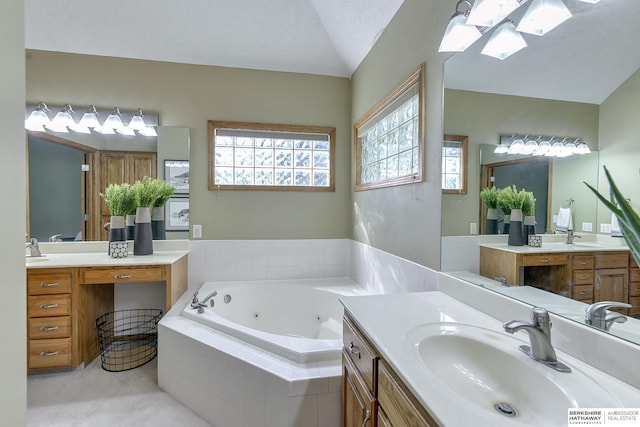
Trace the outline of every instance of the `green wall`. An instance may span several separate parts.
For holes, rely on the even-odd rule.
[[[434,269],[438,269],[440,265],[441,203],[440,172],[442,129],[442,65],[447,56],[437,53],[440,40],[452,11],[453,3],[441,1],[406,0],[370,52],[352,76],[352,122],[356,121],[422,63],[426,63],[426,128],[425,141],[426,181],[422,183],[357,192],[353,192],[352,221],[352,238]]]
[[[203,239],[346,238],[350,236],[350,127],[351,83],[349,79],[314,75],[249,70],[35,51],[30,51],[27,57],[27,103],[36,103],[42,101],[57,105],[69,103],[73,106],[97,105],[102,108],[117,106],[126,110],[142,107],[159,113],[162,126],[189,127],[190,147],[191,196],[190,205],[191,224],[203,224]],[[208,190],[208,163],[207,120],[226,120],[305,125],[331,126],[336,128],[336,191],[330,193],[229,191],[220,193]]]
[[[24,35],[24,4],[23,0],[3,0],[0,4],[0,54],[2,58],[2,77],[0,81],[0,150],[2,154],[4,183],[0,188],[0,199],[3,207],[0,211],[0,222],[3,226],[0,250],[0,263],[2,294],[0,301],[0,341],[2,345],[2,354],[0,366],[0,376],[2,383],[0,390],[0,424],[8,426],[26,426],[26,285],[24,259],[24,246],[26,227],[24,219],[26,215],[26,144],[24,128],[25,80]]]

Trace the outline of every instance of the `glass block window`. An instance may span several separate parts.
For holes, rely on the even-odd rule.
[[[423,173],[422,160],[423,156],[422,131],[423,127],[422,108],[423,67],[422,66],[382,101],[355,123],[355,144],[356,178],[355,190],[357,191],[380,187],[412,183],[422,181]]]
[[[210,170],[209,189],[260,190],[295,190],[334,191],[334,172],[335,128],[321,127],[209,121]]]
[[[442,187],[443,193],[466,194],[467,190],[467,169],[466,165],[467,151],[467,144],[468,138],[465,136],[449,135],[445,135],[442,148]]]

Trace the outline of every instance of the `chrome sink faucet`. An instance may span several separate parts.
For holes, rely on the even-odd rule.
[[[583,236],[575,234],[573,230],[569,230],[568,232],[567,230],[567,238],[565,243],[568,244],[573,244],[573,240],[576,238],[580,238]]]
[[[619,313],[612,312],[607,314],[607,309],[613,307],[628,308],[632,307],[632,305],[625,303],[613,301],[601,301],[588,306],[585,311],[585,323],[608,332],[614,323],[623,323],[627,321],[627,317]]]
[[[28,248],[30,252],[30,257],[41,257],[43,256],[39,248],[39,246],[38,242],[36,238],[32,238],[31,237],[30,242],[25,243],[25,248]]]
[[[511,334],[521,330],[525,332],[529,335],[531,346],[522,345],[518,348],[533,359],[560,372],[571,372],[571,369],[563,363],[558,361],[555,351],[551,343],[551,324],[548,311],[540,307],[534,307],[531,312],[531,318],[529,323],[522,321],[514,320],[508,321],[503,324],[505,331]]]

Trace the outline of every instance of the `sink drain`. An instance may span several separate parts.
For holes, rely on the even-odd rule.
[[[513,417],[517,416],[517,410],[514,408],[509,404],[505,402],[499,402],[494,405],[494,407],[498,413],[507,417]]]

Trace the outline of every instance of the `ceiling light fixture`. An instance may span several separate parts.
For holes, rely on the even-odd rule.
[[[485,55],[490,56],[502,60],[512,55],[527,46],[527,44],[521,34],[516,31],[516,26],[512,21],[508,20],[495,29],[491,37],[483,49],[481,53]]]
[[[523,138],[517,134],[510,135],[501,135],[500,140],[494,151],[495,154],[504,154],[525,156],[528,155],[552,157],[567,157],[575,154],[580,155],[592,152],[582,138],[560,137],[555,136],[551,137],[532,135],[528,135]]]
[[[485,27],[492,27],[500,22],[520,6],[519,0],[476,0],[471,9],[467,20],[467,24]]]
[[[37,107],[31,112],[25,121],[25,128],[30,131],[45,132],[45,126],[50,125],[51,122],[47,114],[50,110],[48,108],[45,103],[39,103]]]
[[[44,126],[49,130],[60,133],[69,133],[68,127],[76,124],[73,118],[73,112],[72,108],[69,104],[65,104],[61,110],[56,114],[54,118],[49,125]]]
[[[459,52],[464,51],[483,35],[476,26],[468,24],[467,19],[472,3],[467,0],[460,0],[456,5],[456,10],[454,14],[450,19],[441,42],[438,52]],[[467,5],[467,11],[460,11],[460,5]]]
[[[141,108],[138,108],[132,118],[128,125],[128,128],[139,131],[146,128],[147,126],[144,120],[143,116],[143,112]]]
[[[517,27],[517,31],[535,35],[542,36],[552,30],[572,16],[571,12],[565,5],[562,0],[534,0],[529,7]]]
[[[95,106],[91,105],[83,115],[78,125],[88,128],[96,128],[100,126],[100,124],[97,111]]]
[[[104,127],[114,129],[119,129],[124,127],[121,116],[120,109],[117,107],[115,107],[112,112],[107,118],[103,124]]]

